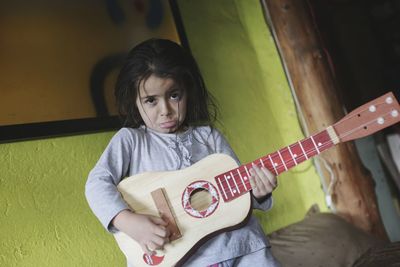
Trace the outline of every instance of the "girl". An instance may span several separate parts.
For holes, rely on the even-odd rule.
[[[148,171],[166,171],[183,169],[213,153],[226,153],[239,162],[226,140],[219,131],[209,126],[216,120],[216,107],[210,98],[197,65],[193,57],[180,46],[172,41],[160,39],[150,39],[138,45],[131,50],[118,77],[115,93],[119,112],[125,119],[125,127],[117,132],[90,173],[86,185],[86,195],[89,205],[104,227],[111,232],[122,231],[139,243],[145,253],[150,254],[157,249],[162,249],[165,244],[169,242],[169,233],[166,227],[167,223],[160,218],[134,213],[122,199],[116,187],[124,177]],[[256,219],[252,216],[245,226],[239,229],[217,235],[204,244],[183,265],[188,267],[225,266],[279,266],[270,253],[267,239]],[[251,171],[251,181],[253,201],[253,207],[267,211],[272,205],[271,193],[277,185],[277,180],[268,170],[254,165]]]

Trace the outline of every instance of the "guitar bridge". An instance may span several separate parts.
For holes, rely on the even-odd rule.
[[[171,210],[163,190],[164,189],[160,188],[150,193],[151,194],[154,202],[162,219],[166,221],[168,223],[167,228],[169,230],[170,234],[169,238],[171,242],[172,241],[176,240],[182,237],[182,235],[176,223],[175,218],[174,218]]]

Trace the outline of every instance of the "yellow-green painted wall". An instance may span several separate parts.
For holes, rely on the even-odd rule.
[[[4,267],[69,266],[125,266],[124,257],[118,252],[111,235],[106,234],[89,209],[84,196],[84,187],[88,172],[93,166],[113,133],[112,132],[57,138],[4,144],[0,144],[0,266]]]
[[[292,143],[303,138],[292,96],[274,41],[264,19],[260,2],[259,0],[224,0],[216,1],[212,0],[192,1],[180,0],[179,4],[183,21],[191,49],[199,64],[209,88],[218,100],[222,116],[222,129],[236,152],[243,163],[251,161]],[[302,219],[306,211],[315,203],[325,210],[324,197],[319,178],[310,160],[290,171],[279,176],[279,186],[275,193],[275,204],[273,210],[265,214],[257,213],[267,233],[288,224]]]
[[[88,173],[105,147],[113,132],[1,144],[0,145],[0,266],[125,266],[125,261],[111,236],[105,232],[90,211],[84,196],[84,185]],[[291,94],[272,38],[264,22],[259,2],[255,0],[203,0],[199,1],[179,1],[185,25],[193,52],[204,74],[206,82],[220,103],[222,129],[243,163],[252,160],[298,140],[303,137],[300,128]],[[323,193],[315,170],[310,161],[279,177],[279,186],[275,193],[275,206],[269,213],[257,213],[265,229],[267,233],[301,219],[312,204],[317,203],[324,210]]]

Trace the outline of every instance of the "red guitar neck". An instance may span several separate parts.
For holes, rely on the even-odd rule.
[[[330,128],[288,146],[265,156],[215,177],[216,183],[224,201],[230,201],[238,197],[251,190],[249,179],[250,174],[249,171],[252,167],[253,163],[259,167],[265,167],[274,174],[277,175],[290,169],[330,148],[335,145],[338,141],[331,127]]]
[[[238,197],[251,190],[249,179],[250,174],[249,171],[253,164],[265,167],[275,175],[279,174],[332,147],[337,143],[349,141],[369,135],[400,121],[400,106],[393,94],[390,92],[357,108],[333,125],[323,131],[309,137],[249,163],[219,175],[215,177],[218,188],[225,202],[230,201]]]

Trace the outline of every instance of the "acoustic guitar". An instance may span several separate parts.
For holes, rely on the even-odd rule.
[[[400,121],[400,110],[398,102],[391,92],[390,92],[357,108],[335,124],[318,133],[244,165],[240,166],[229,156],[222,154],[213,154],[201,160],[190,167],[182,170],[167,172],[148,172],[129,177],[120,182],[118,189],[126,202],[137,213],[160,216],[169,223],[168,227],[171,233],[170,242],[161,250],[150,256],[144,253],[138,243],[122,232],[114,234],[116,241],[130,264],[136,267],[145,266],[165,266],[169,267],[181,265],[199,246],[212,236],[218,233],[239,227],[245,222],[251,211],[251,202],[249,176],[249,170],[253,164],[265,167],[277,175],[317,155],[339,143],[364,137]]]

